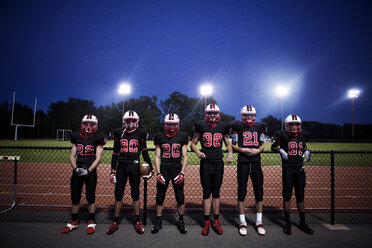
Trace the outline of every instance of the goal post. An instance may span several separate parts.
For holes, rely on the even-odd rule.
[[[70,140],[71,136],[72,130],[66,129],[57,129],[57,139],[55,140],[60,141],[65,141]]]

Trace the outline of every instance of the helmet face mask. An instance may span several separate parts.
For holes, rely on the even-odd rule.
[[[93,134],[97,131],[98,127],[98,119],[93,115],[85,115],[82,120],[81,123],[80,127],[81,131],[83,134],[87,134],[89,135]]]
[[[214,104],[210,104],[206,107],[205,112],[205,121],[210,124],[215,124],[219,123],[220,119],[220,110],[218,106]]]
[[[302,122],[300,117],[296,115],[289,115],[285,120],[285,127],[287,132],[292,134],[295,135],[299,134],[302,130]]]
[[[122,121],[125,132],[129,132],[129,133],[133,132],[138,128],[139,124],[139,117],[137,113],[135,111],[129,110],[124,115]]]
[[[241,116],[241,119],[244,124],[249,126],[253,125],[256,121],[256,111],[254,107],[249,105],[245,105],[247,106],[243,106],[240,112]]]
[[[171,113],[169,114],[167,114],[164,119],[164,132],[168,137],[172,137],[176,135],[178,133],[180,126],[180,120],[177,114]]]

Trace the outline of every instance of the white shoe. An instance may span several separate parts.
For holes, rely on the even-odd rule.
[[[247,234],[247,227],[246,223],[241,223],[239,227],[239,234],[243,236],[246,236]]]
[[[265,230],[262,224],[258,224],[257,226],[256,224],[256,229],[259,235],[265,235]]]

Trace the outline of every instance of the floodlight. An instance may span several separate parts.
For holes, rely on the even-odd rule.
[[[200,86],[200,94],[203,96],[211,96],[213,93],[213,86],[209,84],[204,84]]]
[[[348,97],[351,98],[357,98],[359,95],[360,94],[360,90],[356,89],[350,89],[348,92]]]
[[[121,84],[120,85],[118,91],[119,94],[123,95],[127,95],[131,93],[131,85],[128,83],[123,83]]]
[[[289,91],[288,87],[284,86],[277,86],[275,89],[276,93],[281,97],[284,97],[288,95],[289,93]]]

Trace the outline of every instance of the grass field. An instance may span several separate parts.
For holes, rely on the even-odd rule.
[[[5,149],[0,148],[0,155],[14,155],[21,156],[21,161],[40,162],[68,163],[71,144],[69,141],[43,140],[20,140],[16,141],[12,140],[0,140],[0,146],[11,146],[15,148]],[[313,151],[372,151],[372,143],[312,143],[310,142],[306,145]],[[351,166],[355,165],[372,166],[372,154],[335,154],[335,165],[340,166],[340,165]],[[330,154],[319,154],[313,153],[311,160],[307,165],[330,165]],[[265,153],[262,156],[262,165],[280,165],[281,162],[279,154]],[[199,164],[199,160],[194,153],[190,152],[188,154],[188,164]],[[66,148],[64,149],[17,149],[18,146],[39,147],[51,147]],[[111,151],[109,150],[104,152],[102,163],[111,163]],[[105,147],[108,148],[113,148],[113,141],[108,141]],[[265,151],[270,151],[271,143],[265,143]],[[148,148],[154,148],[153,141],[147,141]],[[154,152],[150,150],[150,156],[154,162]],[[234,153],[235,160],[232,164],[237,165],[237,155]]]

